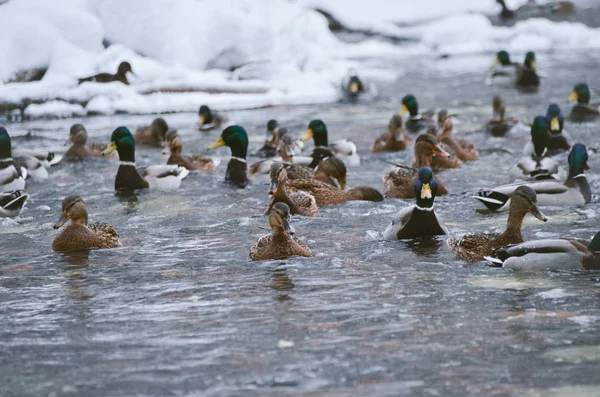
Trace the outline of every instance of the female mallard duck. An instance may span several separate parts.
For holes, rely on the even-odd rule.
[[[518,186],[528,186],[536,192],[539,205],[544,206],[575,205],[581,205],[589,203],[592,197],[590,186],[584,174],[584,170],[590,168],[587,164],[588,156],[585,145],[578,143],[573,146],[568,156],[569,170],[567,180],[563,183],[553,180],[545,180],[532,182],[518,183],[501,186],[490,190],[484,190],[477,193],[476,199],[480,201],[489,209],[493,211],[502,211],[508,209],[511,195],[515,191]]]
[[[437,183],[433,177],[433,171],[428,167],[421,167],[418,172],[418,178],[414,184],[414,192],[416,199],[416,205],[405,208],[399,213],[393,217],[391,223],[386,229],[383,234],[385,240],[393,240],[408,239],[448,234],[448,231],[441,220],[434,211],[434,201],[438,188]]]
[[[219,139],[210,145],[208,149],[213,149],[224,146],[228,146],[231,150],[231,159],[228,164],[226,173],[225,180],[234,183],[241,187],[245,187],[249,181],[247,177],[247,165],[246,158],[248,143],[248,137],[244,128],[238,125],[233,125],[224,129]]]
[[[52,250],[59,252],[65,252],[98,248],[115,248],[121,246],[118,233],[111,225],[99,222],[88,225],[88,211],[87,206],[83,199],[79,196],[73,195],[65,198],[62,203],[62,211],[61,216],[57,223],[54,225],[54,229],[58,229],[70,220],[72,223],[56,236],[52,244]]]
[[[70,129],[69,139],[73,144],[65,154],[65,158],[70,161],[78,161],[88,157],[100,157],[107,146],[104,144],[87,144],[88,134],[85,128],[82,124],[74,124]]]
[[[102,73],[92,76],[84,78],[78,80],[78,84],[85,82],[89,82],[108,83],[118,81],[126,85],[130,85],[129,84],[126,74],[128,72],[134,74],[132,70],[131,65],[127,62],[121,62],[118,67],[117,74]]]
[[[356,145],[352,142],[346,139],[336,141],[331,144],[328,144],[328,132],[325,124],[322,120],[316,119],[310,122],[305,135],[301,140],[306,141],[312,139],[314,140],[315,148],[313,152],[313,157],[314,161],[310,164],[311,168],[315,168],[321,160],[332,155],[334,155],[339,158],[351,167],[360,165],[360,158],[358,155]],[[323,151],[323,155],[319,154]]]
[[[24,170],[17,168],[12,157],[12,150],[10,137],[7,131],[4,127],[0,127],[0,217],[14,217],[19,215],[23,207],[29,196],[24,193],[25,183],[25,179],[23,175]]]
[[[278,157],[273,157],[256,162],[250,166],[250,175],[269,173],[271,167],[274,162],[284,162],[287,166],[307,168],[310,172],[314,172],[311,168],[301,165],[295,165],[295,139],[289,134],[284,134],[279,140],[277,144],[277,151],[279,155]]]
[[[271,182],[269,190],[269,194],[273,197],[267,210],[266,214],[270,213],[271,209],[275,203],[280,202],[287,204],[292,215],[296,214],[311,217],[319,216],[319,210],[315,198],[311,195],[303,191],[297,191],[288,195],[286,188],[287,177],[287,173],[283,164],[279,162],[274,162],[271,167],[270,174]]]
[[[135,166],[135,140],[127,127],[119,127],[113,131],[111,138],[111,142],[106,150],[101,153],[104,155],[108,155],[116,150],[118,152],[120,163],[115,180],[115,191],[130,192],[137,189],[151,188],[152,189],[175,189],[180,187],[182,179],[188,175],[189,171],[183,167],[172,165],[155,165],[146,167],[140,175]]]
[[[279,125],[277,121],[272,119],[267,122],[267,138],[264,143],[262,147],[257,151],[257,155],[261,157],[273,157],[277,155],[277,149],[278,135]]]
[[[410,137],[404,133],[402,126],[403,125],[402,118],[399,114],[394,114],[388,125],[388,131],[377,138],[372,149],[373,152],[393,151],[400,151],[405,150],[407,146],[411,143]]]
[[[525,56],[524,64],[520,65],[520,64],[515,65],[516,67],[516,78],[515,83],[517,87],[525,89],[536,89],[540,84],[540,79],[537,73],[537,67],[534,52],[530,51]]]
[[[518,270],[532,270],[536,269],[563,270],[583,269],[587,270],[600,269],[600,232],[598,232],[591,241],[575,239],[546,239],[530,241],[497,249],[492,256],[484,257],[495,266]]]
[[[271,228],[271,234],[260,237],[260,238],[250,250],[249,257],[253,260],[277,260],[286,259],[293,256],[297,256],[312,257],[312,253],[309,247],[299,239],[292,237],[295,233],[293,228],[290,226],[289,221],[291,217],[289,207],[284,202],[278,202],[273,205],[269,215],[269,224]]]
[[[199,119],[198,123],[199,129],[204,131],[214,129],[220,128],[223,123],[227,122],[227,117],[220,113],[212,111],[208,106],[202,105],[199,109]]]
[[[163,151],[165,155],[168,149],[170,156],[167,162],[168,165],[177,165],[185,168],[189,170],[198,170],[212,172],[216,172],[216,165],[211,157],[200,155],[190,155],[182,156],[182,141],[180,136],[176,133],[172,134],[169,134],[167,141],[168,148]]]
[[[529,212],[541,221],[546,222],[547,219],[537,206],[536,195],[535,191],[527,186],[520,186],[511,194],[511,202],[506,230],[501,234],[476,234],[464,236],[458,239],[454,237],[450,237],[447,241],[448,246],[456,252],[457,258],[470,262],[480,261],[486,256],[490,256],[495,248],[510,244],[514,244],[523,242],[523,238],[521,232],[521,228],[524,217]]]
[[[343,161],[335,157],[328,157],[319,164],[315,170],[307,166],[293,164],[286,167],[288,180],[310,179],[314,179],[335,187],[339,187],[341,190],[345,190],[346,183],[347,169]]]
[[[290,192],[302,191],[307,192],[315,198],[316,202],[319,207],[328,205],[340,204],[348,201],[357,200],[372,201],[376,202],[383,201],[383,197],[380,192],[373,188],[366,186],[360,186],[352,188],[348,190],[342,190],[337,187],[315,179],[300,179],[296,180],[288,180],[286,186]]]
[[[405,95],[402,100],[402,105],[398,115],[403,116],[408,112],[409,116],[405,124],[406,130],[413,133],[418,133],[425,129],[430,125],[435,124],[432,118],[433,116],[433,112],[427,112],[423,114],[419,113],[417,98],[411,94]]]
[[[581,122],[590,121],[596,119],[600,114],[600,103],[594,103],[590,104],[590,100],[591,96],[589,86],[583,82],[575,86],[573,91],[567,100],[570,102],[578,102],[572,109],[571,114],[571,121]]]
[[[464,161],[474,161],[479,159],[478,153],[471,142],[464,140],[458,140],[458,141],[453,138],[453,126],[451,118],[447,117],[444,121],[443,128],[440,141],[451,149],[459,160]],[[457,166],[452,168],[458,168]],[[460,166],[460,163],[457,165]]]
[[[420,135],[415,142],[414,150],[415,160],[414,162],[417,168],[399,166],[395,169],[386,173],[383,178],[387,196],[393,198],[415,198],[414,194],[414,184],[418,174],[418,169],[425,166],[431,168],[432,162],[434,156],[449,156],[439,145],[436,138],[432,134],[425,133]],[[448,194],[447,190],[440,181],[438,177],[434,176],[437,186],[437,195],[444,195]]]
[[[163,118],[155,118],[150,126],[141,127],[136,130],[134,137],[134,139],[137,144],[153,146],[158,147],[162,147],[165,140],[166,134],[169,128],[166,122]]]
[[[518,122],[518,120],[514,118],[505,118],[505,104],[502,98],[496,95],[493,99],[493,118],[487,123],[485,128],[487,132],[496,137],[502,137],[506,135]]]
[[[509,175],[512,180],[519,179],[552,179],[561,180],[565,178],[567,174],[564,168],[555,160],[551,158],[547,148],[550,135],[548,126],[544,116],[535,116],[531,129],[531,145],[533,149],[532,153],[527,153],[528,149],[526,145],[524,152],[525,155],[514,168],[509,171]]]

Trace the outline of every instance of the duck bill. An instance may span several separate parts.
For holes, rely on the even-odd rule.
[[[223,138],[221,137],[216,141],[211,144],[208,148],[209,150],[218,148],[219,147],[225,146],[226,144]]]
[[[433,151],[433,153],[435,156],[444,157],[449,157],[450,155],[449,153],[444,150],[440,147],[436,145]]]
[[[109,146],[101,153],[103,157],[112,153],[116,150],[117,150],[117,146],[115,142],[114,141],[109,144]]]
[[[356,82],[352,82],[350,85],[350,92],[354,94],[358,92],[359,88],[357,83]]]
[[[493,69],[497,67],[497,66],[501,64],[501,62],[499,58],[496,58],[494,62],[491,67],[491,69]]]
[[[531,61],[533,62],[530,62],[530,67],[532,70],[536,70],[537,69],[537,65],[535,61]]]
[[[199,120],[198,120],[197,124],[200,126],[204,125],[206,118],[204,115],[200,115],[202,116],[199,116]]]
[[[295,231],[289,223],[288,220],[283,220],[282,227],[285,233],[292,235],[296,234],[295,233]]]
[[[269,187],[268,193],[269,195],[273,195],[277,192],[278,184],[278,180],[272,180]]]
[[[58,221],[54,224],[53,228],[56,229],[58,229],[64,225],[69,219],[67,214],[63,213],[62,212],[61,216]]]
[[[578,93],[575,91],[573,91],[568,98],[568,102],[574,102],[578,101]]]
[[[560,130],[560,126],[559,119],[556,117],[551,118],[550,129],[552,131],[558,131]]]
[[[420,197],[422,199],[430,199],[432,198],[432,194],[431,187],[429,183],[425,184],[423,184],[421,188]]]
[[[399,111],[399,115],[402,116],[403,116],[407,113],[408,109],[406,106],[406,105],[403,104],[400,109]]]
[[[306,132],[304,136],[300,139],[303,141],[307,141],[313,138],[314,137],[314,133],[312,129],[310,127]]]
[[[344,190],[346,187],[346,182],[347,184],[346,177],[345,177],[338,179],[338,180],[341,190]]]
[[[537,206],[538,205],[533,205],[533,206],[530,211],[531,211],[532,215],[533,215],[538,219],[544,222],[545,222],[547,221],[547,217],[543,214]]]

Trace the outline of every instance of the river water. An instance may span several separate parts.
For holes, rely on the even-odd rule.
[[[315,257],[251,263],[247,251],[269,225],[262,213],[268,198],[266,180],[255,180],[243,191],[222,183],[229,153],[226,147],[216,153],[224,158],[215,174],[192,173],[177,192],[146,191],[129,200],[115,196],[112,187],[119,162],[101,159],[74,164],[61,163],[50,171],[50,181],[28,184],[29,202],[20,219],[0,221],[0,396],[10,396],[452,396],[600,396],[600,272],[515,272],[457,261],[441,239],[432,241],[384,242],[381,234],[393,214],[412,202],[388,198],[383,203],[354,202],[322,209],[320,218],[294,218],[292,224],[313,251]],[[527,122],[556,100],[568,116],[567,96],[578,81],[600,81],[599,54],[538,54],[545,78],[538,94],[520,94],[511,88],[483,85],[483,72],[494,58],[492,52],[486,56],[438,60],[411,58],[390,67],[399,77],[380,85],[378,98],[356,104],[284,107],[228,112],[230,119],[244,126],[250,135],[250,153],[264,140],[266,120],[273,118],[299,136],[312,118],[322,118],[329,125],[330,139],[349,138],[357,143],[363,166],[349,169],[348,186],[369,185],[383,190],[382,175],[389,166],[381,160],[410,164],[412,152],[373,154],[368,150],[408,91],[416,95],[423,109],[447,107],[457,116],[454,135],[472,140],[483,159],[439,174],[451,193],[437,199],[437,210],[452,234],[502,230],[507,214],[485,214],[470,196],[478,189],[503,183],[530,134],[526,127],[505,138],[490,138],[479,130],[491,116],[491,96],[501,93],[510,113]],[[90,220],[112,223],[122,236],[123,248],[65,257],[50,250],[63,197],[72,194],[82,195],[89,205]],[[64,150],[70,124],[81,122],[88,128],[91,142],[107,142],[114,127],[126,124],[131,130],[151,122],[152,116],[117,115],[112,117],[30,121],[6,125],[16,146]],[[545,224],[528,215],[524,224],[524,239],[566,236],[589,238],[599,230],[597,195],[590,205],[573,208],[542,208],[550,220]],[[588,178],[595,195],[600,189],[599,123],[565,123],[575,140],[587,144],[590,155]],[[220,132],[199,133],[195,128],[196,114],[168,114],[164,119],[184,137],[184,152],[204,152]],[[167,162],[158,149],[137,149],[137,165]]]

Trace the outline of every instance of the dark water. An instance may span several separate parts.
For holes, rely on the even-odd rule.
[[[117,198],[112,189],[118,162],[99,160],[74,164],[62,163],[52,169],[50,182],[29,184],[30,201],[19,220],[0,220],[0,396],[430,396],[600,396],[599,272],[555,272],[517,273],[456,261],[442,239],[426,242],[382,242],[381,235],[391,215],[412,202],[387,198],[383,203],[354,202],[322,209],[320,218],[294,218],[292,224],[313,250],[314,258],[252,263],[248,258],[248,250],[268,226],[262,214],[267,200],[266,180],[256,180],[244,191],[222,184],[228,153],[224,148],[217,174],[191,174],[177,192],[146,191],[133,200]],[[452,194],[437,199],[437,209],[453,234],[503,229],[507,214],[482,215],[471,195],[476,189],[503,183],[508,169],[515,164],[529,135],[526,128],[500,140],[475,131],[491,117],[490,101],[495,92],[504,95],[510,113],[527,122],[556,100],[568,115],[567,97],[578,80],[599,81],[598,54],[539,53],[538,60],[546,76],[539,94],[520,94],[510,88],[484,86],[482,73],[494,56],[488,56],[445,60],[407,59],[394,66],[398,80],[379,85],[379,98],[369,103],[277,108],[229,112],[230,118],[246,127],[254,149],[263,141],[266,120],[274,118],[300,136],[311,118],[320,117],[328,123],[331,139],[349,137],[357,143],[364,165],[349,170],[348,185],[370,185],[383,190],[384,159],[409,164],[413,153],[371,154],[368,150],[407,91],[417,95],[424,109],[447,107],[458,116],[454,134],[473,140],[483,159],[439,174]],[[123,249],[98,250],[77,258],[54,253],[50,250],[63,197],[80,193],[88,203],[91,219],[112,223],[121,234]],[[93,142],[105,142],[118,124],[135,128],[150,122],[153,117],[120,115],[75,120],[41,120],[7,125],[13,136],[31,134],[32,138],[14,138],[15,145],[63,150],[71,123],[84,122]],[[589,238],[599,230],[597,198],[591,204],[573,208],[543,208],[550,221],[544,224],[528,215],[523,228],[525,239],[565,236]],[[566,129],[590,150],[588,178],[596,195],[600,188],[599,124],[566,124]],[[196,114],[163,115],[184,136],[184,152],[202,152],[219,134],[195,131]],[[159,150],[137,149],[137,165],[166,162]]]

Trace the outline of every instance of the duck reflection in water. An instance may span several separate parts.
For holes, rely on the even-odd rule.
[[[289,292],[293,290],[295,286],[289,276],[286,267],[278,267],[272,271],[271,280],[269,287],[270,288],[278,292],[280,292],[273,298],[276,300],[281,301],[294,300],[290,295],[289,297]]]

